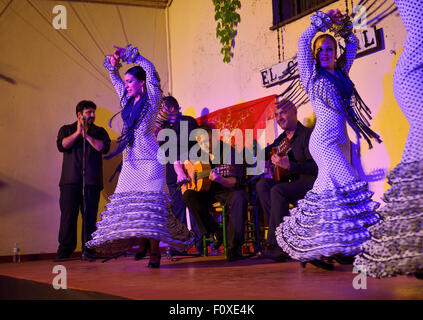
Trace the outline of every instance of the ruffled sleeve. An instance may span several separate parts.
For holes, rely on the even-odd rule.
[[[114,68],[111,64],[109,60],[108,56],[106,56],[103,64],[104,66],[109,72],[112,84],[114,87],[118,95],[121,102],[121,107],[125,106],[127,102],[127,97],[125,96],[124,98],[125,90],[125,86],[123,81],[120,76],[119,71],[119,70],[122,65],[119,62]]]
[[[297,55],[298,65],[300,77],[304,87],[307,92],[307,86],[308,82],[314,71],[315,67],[315,61],[313,53],[312,48],[311,42],[314,37],[318,31],[326,31],[331,26],[332,22],[331,18],[327,15],[321,11],[317,11],[311,17],[311,24],[304,32],[300,37],[298,43],[298,51]]]
[[[144,69],[146,73],[146,86],[149,100],[151,105],[154,109],[153,112],[157,111],[159,107],[161,98],[161,93],[160,82],[158,74],[154,66],[150,61],[139,54],[137,47],[133,47],[130,45],[128,45],[122,58],[122,61],[129,63],[134,63],[138,65]]]

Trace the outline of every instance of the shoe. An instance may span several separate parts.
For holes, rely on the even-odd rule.
[[[59,261],[65,261],[70,259],[70,254],[57,254],[55,258],[52,260],[56,262]]]
[[[229,262],[237,261],[246,258],[242,255],[241,250],[241,248],[239,247],[235,247],[233,248],[229,248],[227,252],[227,255],[226,260]]]
[[[182,251],[182,252],[177,250],[173,248],[169,248],[167,254],[172,257],[175,256],[186,256],[188,255],[187,251]]]
[[[354,256],[346,256],[342,254],[338,254],[331,257],[332,258],[337,262],[342,265],[352,265],[354,261]]]
[[[93,261],[97,258],[96,251],[93,249],[88,248],[84,246],[82,252],[81,256],[81,260],[86,261]]]
[[[204,254],[203,245],[202,241],[198,241],[200,242],[196,242],[195,245],[196,250],[199,255],[202,256]]]
[[[420,270],[416,272],[415,271],[414,276],[418,279],[423,279],[423,270]]]
[[[148,268],[160,268],[160,262],[161,256],[162,255],[153,253],[154,254],[150,254],[150,260],[148,264]],[[156,258],[157,259],[152,259],[152,258]]]
[[[223,242],[223,238],[222,231],[217,231],[219,232],[215,232],[212,236],[213,240],[213,244],[212,249],[213,251],[217,251],[219,249]]]
[[[273,260],[277,262],[284,262],[290,259],[289,255],[286,254],[282,249],[278,247],[273,246],[266,249],[261,253],[261,257],[265,259],[269,259]]]
[[[334,267],[332,264],[325,262],[321,260],[313,260],[311,261],[307,261],[311,264],[318,268],[330,271],[334,269]],[[300,264],[302,268],[305,268],[307,263],[308,262],[301,262]]]
[[[141,244],[142,249],[136,253],[134,259],[137,261],[143,259],[145,257],[146,257],[148,251],[150,247],[149,245],[149,241],[143,241],[145,242]]]

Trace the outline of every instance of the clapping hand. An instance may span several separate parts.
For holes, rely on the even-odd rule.
[[[77,133],[81,135],[85,138],[86,137],[87,127],[87,123],[85,123],[85,131],[83,130],[84,126],[84,122],[83,118],[81,114],[78,114],[77,129]]]

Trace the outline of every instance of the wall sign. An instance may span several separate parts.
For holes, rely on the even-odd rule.
[[[264,69],[259,72],[261,73],[262,85],[264,87],[269,87],[283,82],[290,75],[289,70],[296,64],[296,56],[288,60],[285,60],[279,63],[268,68]]]

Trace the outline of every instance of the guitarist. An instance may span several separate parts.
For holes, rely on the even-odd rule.
[[[183,142],[187,144],[187,151],[196,144],[196,142],[186,141],[180,141],[185,138],[181,136],[181,131],[186,130],[188,135],[199,126],[196,121],[192,116],[183,115],[180,111],[181,109],[177,100],[177,99],[170,95],[162,98],[162,104],[161,113],[162,123],[158,129],[170,129],[174,131],[177,139],[172,147],[177,149],[177,157],[176,162],[170,162],[166,164],[166,181],[171,199],[171,207],[173,213],[179,221],[186,225],[187,225],[186,212],[186,207],[180,189],[177,184],[177,174],[175,171],[175,163],[180,163],[181,159],[187,158],[187,155],[182,154],[183,150],[182,146]],[[199,238],[200,234],[196,222],[191,215],[190,220],[192,229]],[[171,248],[168,253],[170,256],[182,255],[187,254],[184,252],[179,252],[175,249]],[[202,241],[198,240],[195,244],[198,253],[202,254]],[[158,142],[162,146],[167,140]]]
[[[223,176],[213,171],[210,172],[209,177],[211,184],[209,191],[200,191],[188,190],[183,194],[183,198],[191,213],[194,216],[200,230],[203,235],[212,235],[214,239],[213,250],[217,250],[222,243],[222,234],[221,230],[209,212],[211,205],[217,201],[226,203],[230,211],[228,227],[228,248],[227,261],[234,261],[242,258],[241,247],[244,241],[244,222],[246,218],[248,202],[247,194],[245,190],[241,189],[243,168],[241,164],[235,164],[235,149],[229,148],[231,153],[230,162],[232,169],[229,176]],[[223,160],[228,158],[224,157],[224,150],[226,149],[223,142],[213,137],[211,128],[207,125],[203,125],[198,128],[203,129],[197,138],[199,148],[208,156],[208,160],[212,169],[220,165],[227,164]],[[215,159],[213,152],[217,145],[220,149],[220,159]],[[178,181],[183,180],[185,177],[182,170],[175,168],[178,175]]]
[[[312,187],[317,176],[317,166],[312,157],[309,151],[309,141],[312,130],[302,125],[297,118],[297,108],[292,102],[285,100],[278,103],[275,101],[275,118],[277,123],[285,131],[270,145],[265,148],[266,161],[270,161],[268,165],[283,168],[289,175],[280,181],[270,178],[266,175],[262,175],[256,185],[256,189],[258,198],[263,211],[266,215],[269,226],[267,241],[267,247],[263,253],[264,258],[268,258],[278,261],[285,261],[288,257],[277,244],[275,233],[276,228],[283,221],[283,217],[289,215],[289,203],[293,204],[298,200],[302,199]],[[277,147],[284,138],[289,138],[289,148],[287,154],[279,154],[271,152],[273,148]]]

